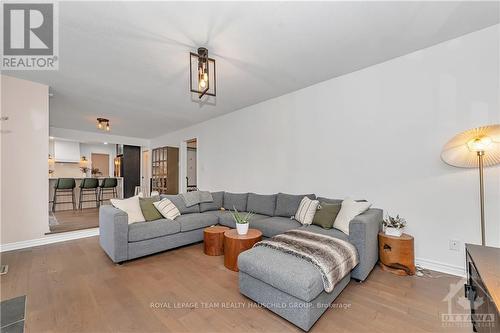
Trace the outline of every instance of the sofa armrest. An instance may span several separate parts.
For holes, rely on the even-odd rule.
[[[99,241],[101,246],[108,255],[115,263],[122,262],[128,259],[128,216],[125,212],[110,205],[101,205],[99,211],[99,232],[100,230]]]
[[[359,257],[359,264],[355,267],[351,273],[352,277],[358,280],[365,280],[368,275],[371,271],[378,260],[378,234],[382,226],[383,216],[383,212],[381,209],[373,208],[359,215],[350,222],[349,229],[349,241],[357,248]]]

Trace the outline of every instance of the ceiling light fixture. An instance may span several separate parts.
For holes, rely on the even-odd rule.
[[[110,123],[108,119],[102,118],[97,118],[97,128],[103,130],[110,131]]]
[[[190,92],[198,94],[200,99],[205,95],[216,96],[216,83],[215,60],[208,57],[208,50],[203,47],[199,47],[196,53],[190,52]],[[194,72],[193,69],[197,69]]]

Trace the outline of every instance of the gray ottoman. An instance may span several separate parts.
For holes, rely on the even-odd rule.
[[[350,280],[350,274],[343,278],[335,287],[331,293],[325,293],[321,276],[318,269],[306,261],[270,248],[262,247],[257,247],[241,253],[238,258],[240,292],[251,299],[260,304],[304,330],[308,331],[347,285]]]

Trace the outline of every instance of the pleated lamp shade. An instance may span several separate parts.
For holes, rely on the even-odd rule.
[[[456,135],[443,148],[441,155],[442,160],[446,163],[453,166],[467,168],[474,168],[478,167],[478,163],[477,151],[484,151],[483,161],[484,167],[500,164],[500,124],[480,127],[468,130]]]

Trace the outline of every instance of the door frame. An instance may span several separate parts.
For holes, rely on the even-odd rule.
[[[186,176],[187,178],[187,141],[196,140],[197,147],[197,151],[196,158],[197,158],[196,165],[196,174],[198,190],[200,187],[200,157],[199,159],[200,153],[200,141],[198,136],[190,136],[190,137],[183,139],[180,144],[179,169],[179,187],[180,193],[186,193],[187,191]]]

